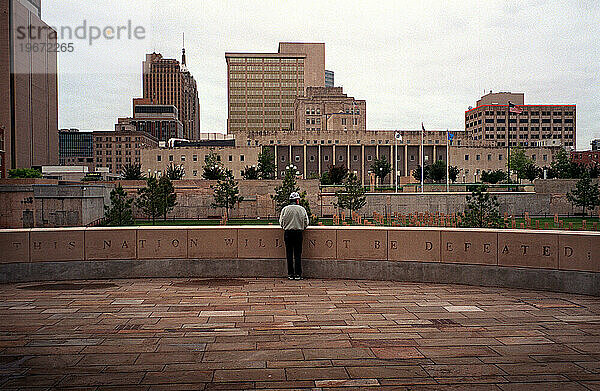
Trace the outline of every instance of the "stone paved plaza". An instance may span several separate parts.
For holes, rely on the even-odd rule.
[[[289,389],[342,390],[362,389],[569,390],[600,390],[600,297],[496,288],[372,281],[259,279],[144,279],[138,280],[83,281],[0,285],[0,389],[179,390]]]

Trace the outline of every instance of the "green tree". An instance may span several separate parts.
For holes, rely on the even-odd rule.
[[[209,180],[219,180],[224,178],[225,173],[224,169],[215,152],[211,151],[205,160],[205,163],[203,167],[203,171],[202,178]]]
[[[437,160],[437,161],[428,167],[429,168],[428,172],[428,176],[433,182],[438,183],[443,181],[446,177],[446,165],[444,161],[442,160]]]
[[[421,166],[419,165],[412,171],[412,175],[415,180],[419,182],[421,181],[421,174],[422,176],[421,170]],[[423,179],[426,183],[429,179],[429,167],[431,166],[425,166],[423,172]]]
[[[379,159],[375,159],[373,163],[370,168],[373,173],[380,179],[380,183],[382,183],[387,175],[391,172],[391,165],[387,160],[385,156],[381,156]]]
[[[512,173],[516,173],[518,179],[520,184],[521,179],[527,178],[527,174],[533,172],[533,167],[536,167],[535,162],[531,159],[527,157],[525,153],[525,149],[521,146],[518,146],[513,148],[511,152],[510,163],[510,168]]]
[[[348,169],[343,166],[330,165],[327,171],[324,172],[321,178],[321,185],[339,185],[343,184],[344,180],[348,174]]]
[[[227,218],[229,215],[229,210],[235,208],[236,203],[243,201],[243,197],[239,195],[238,182],[234,180],[233,174],[230,170],[226,170],[225,173],[224,178],[219,180],[216,185],[211,186],[214,190],[214,201],[211,205],[214,207],[221,207],[225,208]]]
[[[152,219],[152,224],[155,225],[155,219],[162,214],[162,203],[164,202],[164,198],[158,184],[158,180],[153,176],[147,178],[145,187],[138,190],[138,197],[135,202],[136,206],[140,209],[143,214]]]
[[[600,193],[598,185],[592,182],[589,174],[585,174],[577,183],[573,192],[568,192],[567,197],[570,202],[578,206],[582,207],[584,216],[586,216],[586,209],[593,209],[600,204]]]
[[[523,179],[526,179],[532,182],[536,179],[543,175],[542,169],[537,166],[532,160],[530,163],[526,165],[522,173],[523,177]]]
[[[448,169],[449,173],[449,178],[452,183],[455,183],[457,179],[460,169],[456,166],[454,166],[450,165]]]
[[[507,173],[500,169],[497,170],[491,171],[482,171],[481,178],[482,182],[484,182],[492,184],[496,184],[506,180],[507,175],[505,174]]]
[[[461,226],[465,227],[488,228],[498,228],[502,227],[503,222],[498,209],[499,205],[496,197],[489,194],[485,185],[478,185],[472,192],[471,196],[467,196],[467,205],[461,217]]]
[[[306,198],[307,194],[306,191],[301,191],[301,190],[297,183],[296,178],[300,174],[297,169],[293,164],[286,167],[283,180],[281,184],[275,188],[275,195],[271,195],[271,198],[275,201],[277,213],[281,212],[281,209],[290,203],[289,197],[292,192],[298,192],[300,195],[300,205],[306,209],[308,215],[312,222],[314,222],[316,218],[312,215],[309,203]]]
[[[185,174],[185,170],[183,166],[184,165],[176,165],[172,163],[167,167],[165,171],[163,176],[165,176],[171,180],[180,180],[184,178]]]
[[[251,165],[253,166],[246,166],[244,170],[242,170],[242,175],[244,179],[249,180],[255,180],[259,179],[260,175],[260,173],[256,165]]]
[[[258,156],[258,166],[257,168],[259,172],[260,179],[275,179],[275,171],[276,169],[274,156],[269,147],[263,147],[262,151]]]
[[[13,169],[9,170],[9,178],[42,178],[42,173],[38,170],[30,168],[23,168],[19,169]]]
[[[174,187],[169,177],[164,175],[159,178],[158,184],[161,200],[160,209],[165,221],[167,220],[167,213],[173,210],[177,204],[176,199],[177,196],[175,192]]]
[[[129,226],[134,224],[132,208],[133,198],[128,198],[126,193],[120,183],[116,188],[111,191],[110,195],[111,205],[104,206],[105,212],[105,224],[109,226]]]
[[[123,168],[121,172],[121,177],[125,180],[141,180],[145,177],[141,169],[141,164],[136,164],[128,163],[123,166]]]
[[[350,173],[347,177],[344,183],[345,189],[337,191],[336,194],[337,200],[336,207],[343,209],[348,209],[352,212],[356,212],[366,205],[366,197],[365,195],[366,191],[355,173]]]
[[[554,156],[550,168],[547,173],[548,178],[573,179],[583,178],[589,170],[584,166],[576,163],[572,161],[569,154],[561,147],[558,152]]]

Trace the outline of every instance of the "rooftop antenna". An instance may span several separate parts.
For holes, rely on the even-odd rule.
[[[185,47],[185,33],[183,33],[183,39],[182,56],[182,65],[185,66],[186,66],[186,62]]]

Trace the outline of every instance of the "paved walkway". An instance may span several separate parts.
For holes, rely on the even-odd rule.
[[[139,280],[83,281],[65,283],[0,285],[0,389],[131,389],[140,390],[287,389],[345,390],[370,388],[374,389],[559,390],[600,390],[600,297],[464,286],[364,281],[327,280],[239,279],[223,280],[155,279]]]

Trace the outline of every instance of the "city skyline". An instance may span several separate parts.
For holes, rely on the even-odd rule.
[[[429,129],[464,129],[464,111],[485,93],[501,91],[525,92],[531,104],[577,104],[578,149],[588,149],[591,139],[600,137],[600,120],[596,114],[600,109],[599,66],[596,60],[600,46],[593,38],[600,30],[593,22],[600,13],[600,8],[592,2],[563,3],[535,2],[503,3],[458,3],[443,8],[440,2],[424,7],[412,4],[383,3],[375,9],[360,8],[358,3],[328,3],[317,8],[317,3],[308,2],[258,7],[259,2],[227,3],[218,8],[204,2],[184,12],[180,2],[173,3],[161,16],[144,2],[109,3],[103,7],[73,2],[64,5],[49,1],[43,3],[42,15],[49,25],[79,25],[84,18],[95,25],[122,24],[129,19],[147,29],[146,39],[135,41],[99,41],[90,46],[77,42],[75,53],[59,54],[59,128],[112,129],[117,117],[131,115],[131,98],[142,96],[141,61],[146,53],[159,52],[168,58],[179,58],[182,44],[181,35],[185,31],[188,68],[198,82],[203,132],[225,132],[227,116],[227,69],[224,57],[226,51],[275,52],[280,41],[321,42],[326,43],[326,68],[336,72],[336,84],[353,96],[358,96],[369,103],[368,129],[418,129],[422,120]],[[114,74],[109,84],[105,77],[106,71]],[[81,105],[89,108],[85,116],[81,116]],[[315,9],[319,9],[320,18],[315,18]],[[296,15],[291,20],[285,15]]]

